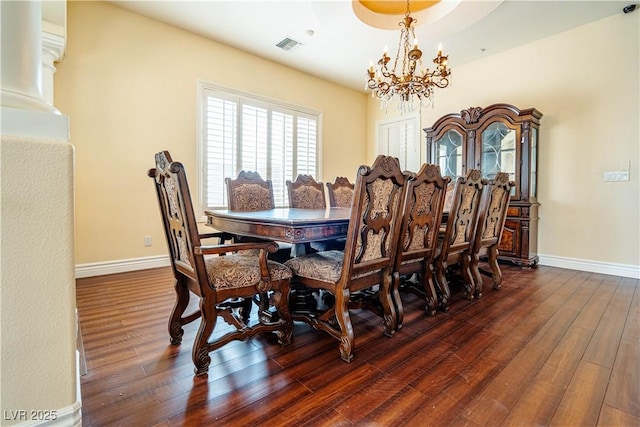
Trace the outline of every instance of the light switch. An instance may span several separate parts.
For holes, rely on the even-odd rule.
[[[629,181],[629,171],[627,170],[624,170],[620,171],[605,171],[603,177],[604,182],[616,182]]]

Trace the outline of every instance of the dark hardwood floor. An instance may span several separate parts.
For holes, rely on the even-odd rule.
[[[484,297],[472,302],[462,299],[460,290],[454,295],[450,313],[426,317],[416,296],[404,295],[405,309],[404,327],[391,339],[382,335],[381,320],[369,312],[354,311],[352,315],[356,337],[355,360],[348,365],[339,358],[338,341],[301,323],[295,323],[293,344],[281,348],[272,336],[263,336],[244,342],[234,342],[211,354],[212,364],[208,377],[194,378],[190,352],[198,322],[186,327],[182,346],[170,346],[166,323],[174,300],[170,268],[163,268],[77,280],[77,302],[88,372],[81,379],[83,426],[164,426],[232,425],[237,426],[424,426],[497,425],[512,426],[640,426],[640,292],[638,280],[541,266],[530,271],[504,266],[503,290],[495,291],[486,283]]]

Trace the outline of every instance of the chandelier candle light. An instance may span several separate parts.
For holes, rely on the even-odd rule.
[[[449,85],[449,77],[451,73],[447,66],[448,56],[442,56],[442,47],[440,46],[437,53],[437,57],[432,60],[437,65],[433,72],[429,69],[424,70],[421,58],[423,53],[418,47],[418,40],[415,34],[413,25],[418,21],[410,16],[410,4],[407,0],[407,8],[404,18],[399,24],[401,28],[401,33],[398,48],[392,68],[388,69],[388,64],[391,58],[387,54],[386,46],[382,57],[378,60],[376,69],[372,63],[367,71],[368,80],[366,87],[372,91],[372,95],[380,100],[382,108],[386,108],[394,98],[398,98],[400,113],[412,112],[415,107],[414,99],[417,98],[421,107],[433,100],[434,87],[445,88]],[[410,45],[410,38],[414,40]]]

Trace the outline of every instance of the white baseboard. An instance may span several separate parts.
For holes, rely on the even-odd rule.
[[[636,265],[630,265],[578,259],[548,255],[539,255],[539,264],[541,265],[612,275],[640,279],[640,266]],[[142,258],[83,264],[76,265],[76,278],[82,278],[161,267],[170,266],[170,258],[166,255],[161,256],[147,257]]]
[[[156,256],[123,260],[118,260],[94,263],[78,264],[75,268],[75,274],[76,278],[83,278],[110,274],[154,268],[170,266],[170,260],[167,254],[166,255]]]
[[[542,265],[583,271],[631,278],[640,279],[640,265],[632,265],[612,263],[608,263],[597,261],[577,259],[564,257],[560,257],[548,255],[539,255],[539,264]]]

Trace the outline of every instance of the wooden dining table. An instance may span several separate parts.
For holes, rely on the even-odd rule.
[[[226,210],[206,210],[207,224],[219,231],[243,236],[299,244],[337,239],[347,237],[350,215],[350,208],[345,208],[332,207],[323,209],[278,208],[267,210],[245,212]]]
[[[232,211],[227,209],[215,210],[206,210],[207,225],[219,231],[252,238],[266,239],[294,244],[290,256],[298,256],[307,253],[309,249],[308,243],[346,238],[348,231],[351,209],[347,208],[330,207],[325,209],[278,208],[258,211]],[[314,310],[319,303],[312,297],[310,292],[298,291],[291,291],[294,295],[292,306],[292,312]]]
[[[311,243],[343,238],[347,237],[351,209],[347,208],[330,207],[325,209],[278,208],[267,210],[245,212],[226,210],[206,210],[207,225],[220,231],[242,236],[291,243],[293,246],[290,253],[292,257],[303,255],[309,252]],[[318,308],[320,303],[314,298],[311,291],[298,289],[292,291],[292,297],[291,308],[295,317],[295,312],[314,310]],[[271,319],[275,313],[266,311],[261,313]]]

